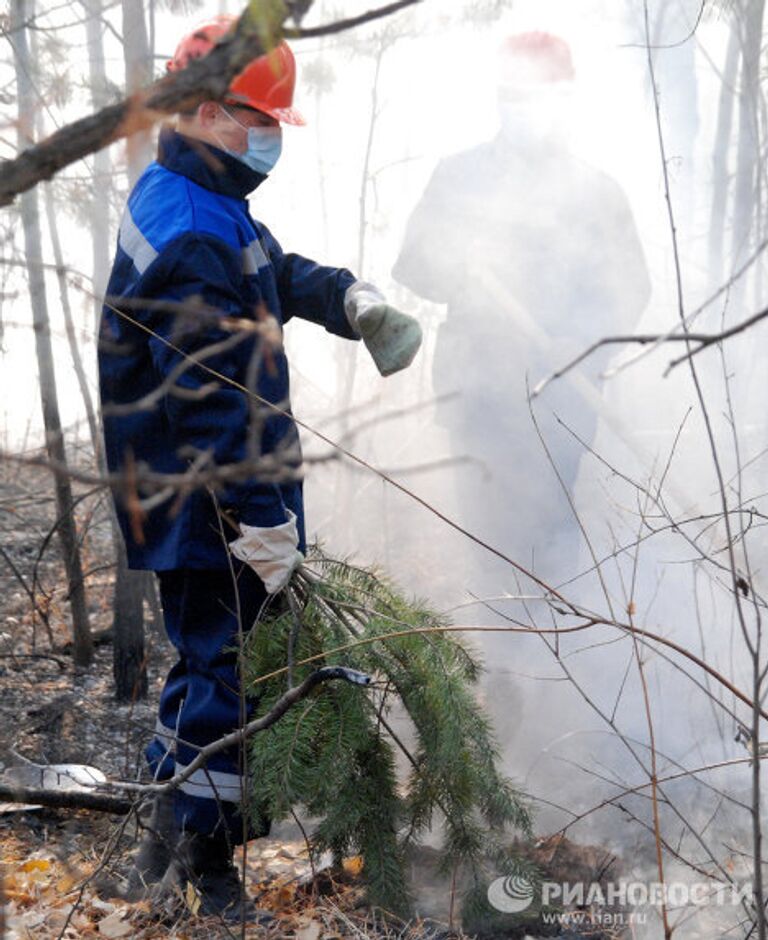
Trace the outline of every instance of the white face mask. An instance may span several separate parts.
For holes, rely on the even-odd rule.
[[[501,125],[501,133],[508,142],[522,147],[539,144],[564,142],[569,135],[569,128],[572,111],[573,98],[570,90],[559,86],[542,86],[523,95],[499,95],[498,109]]]
[[[282,148],[282,130],[279,125],[248,127],[242,124],[223,107],[222,112],[243,130],[247,132],[247,150],[243,153],[238,153],[228,148],[224,147],[227,152],[255,171],[266,174],[272,170],[280,157]]]

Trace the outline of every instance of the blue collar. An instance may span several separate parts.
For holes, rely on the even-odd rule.
[[[222,150],[202,141],[182,135],[170,127],[164,127],[161,131],[158,144],[158,163],[173,172],[183,175],[202,187],[223,195],[243,199],[267,178],[265,174],[253,170],[236,158]]]

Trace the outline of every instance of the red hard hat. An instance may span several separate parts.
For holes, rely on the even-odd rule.
[[[287,42],[283,41],[266,54],[256,58],[232,81],[226,101],[231,104],[254,108],[286,124],[305,125],[305,120],[292,104],[296,78],[296,69],[294,56]],[[168,72],[183,69],[191,60],[205,56],[221,38],[231,30],[237,19],[234,15],[222,14],[200,24],[181,39],[172,58],[166,65]]]
[[[505,41],[501,50],[502,66],[502,83],[506,85],[528,85],[572,80],[575,76],[570,47],[563,39],[545,32],[528,32],[510,36]]]

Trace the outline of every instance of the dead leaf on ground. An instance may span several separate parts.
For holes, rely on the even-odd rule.
[[[42,858],[33,858],[25,862],[19,866],[18,871],[32,877],[30,881],[49,871],[51,867],[51,860]]]
[[[201,905],[201,895],[191,881],[187,883],[185,894],[185,901],[188,908],[193,915],[197,915]]]
[[[359,876],[363,869],[363,860],[362,856],[354,856],[343,859],[342,867],[345,873],[353,877]]]

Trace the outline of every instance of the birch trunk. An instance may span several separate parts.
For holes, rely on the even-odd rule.
[[[150,83],[152,76],[152,62],[143,0],[121,0],[126,90],[128,95]],[[150,133],[142,131],[134,134],[127,139],[127,153],[129,182],[132,187],[152,158]]]
[[[58,517],[58,533],[67,575],[69,600],[72,618],[74,661],[77,666],[88,666],[92,661],[93,647],[87,608],[81,561],[73,508],[72,490],[66,470],[67,461],[60,418],[42,252],[42,242],[37,190],[31,189],[21,197],[21,213],[38,367],[42,414],[46,438],[46,448],[49,459],[60,468],[55,477],[55,492]],[[14,53],[19,117],[18,138],[20,150],[31,144],[34,116],[37,105],[33,84],[33,64],[29,52],[25,24],[33,14],[33,4],[24,0],[11,0],[11,27],[15,32]]]
[[[708,268],[711,273],[711,289],[719,286],[723,278],[727,208],[730,189],[730,176],[728,170],[729,158],[732,141],[732,130],[736,80],[740,58],[740,47],[738,29],[734,27],[729,38],[719,100],[713,159],[713,193],[710,219],[708,245]]]

